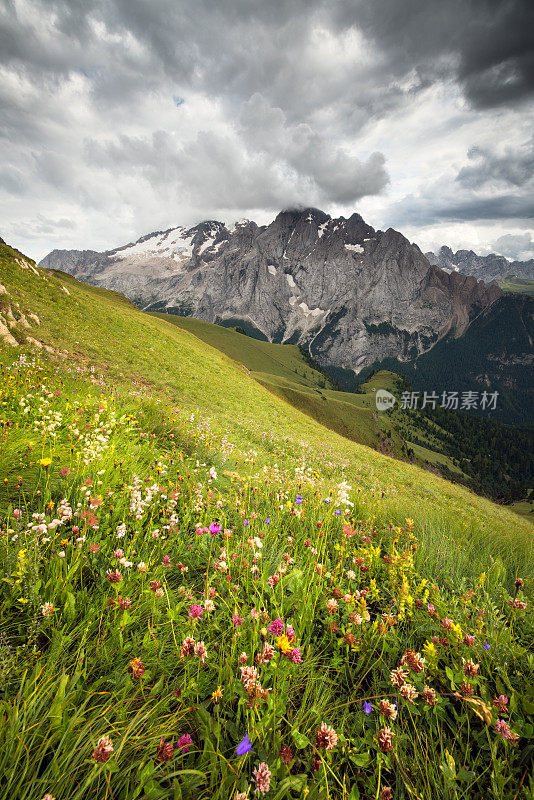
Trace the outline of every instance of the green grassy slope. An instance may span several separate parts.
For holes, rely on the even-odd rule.
[[[279,376],[303,386],[330,386],[329,380],[321,373],[309,366],[305,361],[296,345],[273,344],[249,337],[232,329],[188,317],[157,313],[151,315],[166,321],[192,333],[206,343],[223,352],[235,361],[244,365],[251,373],[263,373]]]
[[[233,360],[178,326],[142,313],[119,296],[40,269],[7,247],[0,250],[0,800],[243,800],[265,789],[266,800],[359,800],[394,796],[395,800],[531,799],[533,786],[528,776],[534,737],[534,616],[531,610],[533,563],[532,526],[518,516],[416,467],[398,462],[334,433],[266,389]],[[370,397],[353,397],[368,412]],[[249,741],[251,751],[243,755],[237,745]],[[376,385],[392,379],[384,374],[375,377]]]
[[[208,417],[215,439],[227,436],[242,450],[253,449],[257,466],[269,463],[282,442],[290,458],[301,458],[315,469],[326,461],[334,464],[334,471],[360,486],[362,505],[379,518],[399,522],[407,516],[416,519],[426,539],[423,559],[446,572],[461,574],[464,568],[473,573],[488,554],[500,555],[513,565],[516,558],[532,560],[532,528],[529,523],[488,501],[412,466],[391,459],[340,437],[273,395],[217,350],[176,325],[141,312],[115,293],[84,285],[67,276],[21,268],[13,260],[12,248],[0,247],[0,282],[6,287],[12,304],[17,303],[23,311],[36,313],[41,325],[32,324],[31,334],[46,345],[68,352],[74,363],[90,364],[108,385],[126,386],[133,382],[142,394]],[[447,553],[455,558],[447,565]],[[365,402],[355,394],[354,402]]]
[[[396,390],[399,378],[394,373],[384,370],[374,375],[354,393],[335,390],[328,378],[310,366],[297,346],[274,344],[253,339],[230,329],[190,318],[167,314],[154,314],[159,318],[194,334],[203,341],[215,347],[238,363],[243,364],[254,378],[276,395],[313,418],[322,425],[352,440],[406,461],[405,439],[399,435],[397,428],[400,418],[396,411],[388,416],[376,414],[375,393],[377,389]],[[447,456],[428,448],[413,448],[415,455],[414,462],[420,465],[446,466],[453,474],[463,475]]]
[[[504,291],[522,293],[530,296],[534,296],[534,281],[515,277],[510,277],[498,282],[500,287]]]

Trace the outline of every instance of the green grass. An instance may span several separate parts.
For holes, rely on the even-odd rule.
[[[190,332],[203,341],[224,353],[235,361],[244,365],[252,374],[263,373],[282,377],[303,386],[330,386],[330,381],[324,375],[307,364],[297,346],[274,344],[251,338],[232,329],[187,317],[158,313],[152,315]]]
[[[532,800],[533,785],[528,773],[534,735],[534,620],[530,608],[513,611],[509,601],[530,598],[534,563],[531,525],[518,515],[420,469],[348,440],[286,402],[281,394],[297,384],[278,374],[256,372],[279,382],[279,397],[243,370],[243,366],[179,326],[141,312],[116,294],[82,285],[67,276],[20,268],[9,248],[0,247],[0,281],[7,290],[1,309],[11,311],[19,347],[0,345],[0,618],[0,800],[41,800],[47,793],[58,800],[223,800],[254,791],[254,768],[264,761],[272,776],[267,800],[353,800],[378,797],[389,786],[396,800],[459,800],[489,796],[498,800]],[[329,399],[341,419],[350,403],[372,418],[372,390],[390,385],[391,375],[381,374],[349,401]],[[411,702],[391,682],[390,675],[406,652],[412,661],[405,679],[420,695]],[[520,739],[516,748],[495,730],[498,714],[492,698],[503,694],[510,698],[504,717]],[[247,685],[240,671],[242,653],[258,669],[256,690]],[[323,722],[339,737],[332,751],[326,751],[316,733]],[[388,720],[378,705],[384,699],[398,704],[396,720]],[[254,752],[238,757],[235,748],[247,732]],[[277,638],[270,623],[278,618],[293,642]],[[436,707],[422,699],[428,684],[436,694]],[[384,728],[394,731],[391,750],[383,745]],[[113,750],[102,756],[102,737],[110,738]],[[24,340],[28,335],[52,349],[48,352]],[[194,637],[198,652],[188,655],[187,636]],[[317,392],[303,383],[298,391],[314,398]],[[525,577],[525,588],[513,586],[517,575]],[[202,619],[191,616],[197,605],[203,606]],[[479,665],[471,675],[463,659]],[[187,753],[178,743],[190,736]]]
[[[491,555],[505,556],[513,573],[519,562],[534,567],[531,525],[511,512],[411,465],[397,461],[353,443],[331,431],[265,389],[233,361],[177,325],[143,313],[115,293],[81,284],[71,277],[38,270],[39,276],[12,263],[10,247],[0,248],[0,281],[8,290],[12,302],[38,315],[42,323],[31,330],[34,336],[54,349],[69,351],[71,362],[92,367],[108,386],[133,388],[143,396],[155,398],[208,418],[214,442],[227,435],[242,450],[253,449],[257,466],[271,463],[273,452],[282,445],[290,458],[302,458],[314,469],[326,461],[333,464],[332,472],[360,485],[363,494],[371,493],[365,503],[372,514],[377,510],[393,519],[439,517],[450,539],[476,552],[473,575]],[[350,402],[371,409],[371,395],[349,395]],[[232,334],[253,347],[257,343],[236,333]],[[439,536],[427,547],[440,550]],[[327,405],[313,392],[314,405]]]
[[[518,501],[511,503],[506,507],[515,513],[516,513],[524,517],[534,523],[534,502],[531,500],[525,500],[523,501]]]
[[[534,296],[534,281],[515,277],[509,277],[497,282],[503,291],[522,293],[530,296]]]
[[[376,414],[375,393],[379,388],[398,393],[399,376],[387,370],[378,371],[354,393],[335,390],[327,377],[310,366],[297,346],[274,344],[254,339],[227,328],[191,318],[167,314],[153,315],[193,334],[206,343],[216,348],[247,369],[252,377],[276,395],[329,429],[351,440],[404,460],[403,445],[405,441],[397,429],[401,419],[397,408],[391,415]],[[428,441],[429,448],[414,447],[415,461],[420,466],[430,464],[438,468],[443,465],[461,478],[464,474],[455,467],[450,458],[439,452],[437,443]]]

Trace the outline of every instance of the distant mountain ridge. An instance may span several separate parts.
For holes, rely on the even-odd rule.
[[[453,252],[449,246],[442,246],[437,253],[429,252],[425,254],[431,263],[449,272],[460,272],[486,282],[500,281],[511,275],[520,278],[528,280],[534,280],[534,258],[527,261],[510,261],[502,255],[498,255],[493,253],[485,256],[477,255],[473,250],[460,250]]]
[[[464,336],[481,313],[490,323],[504,297],[501,290],[460,272],[444,270],[430,262],[420,249],[396,230],[376,231],[357,214],[335,219],[315,208],[283,211],[268,226],[245,220],[228,227],[219,221],[206,221],[188,229],[178,227],[145,235],[136,242],[102,253],[54,250],[39,263],[42,267],[63,269],[83,281],[122,292],[144,310],[175,313],[225,325],[242,327],[247,333],[270,341],[303,345],[317,361],[346,386],[356,385],[361,374],[386,360],[415,365],[440,342],[454,341]],[[500,342],[488,355],[489,371],[474,377],[487,384],[506,382],[506,374],[496,365],[518,360],[526,366],[532,360],[532,302],[520,308],[524,334]]]
[[[422,352],[449,331],[461,335],[474,315],[497,299],[501,292],[462,275],[451,276],[431,266],[419,249],[395,230],[376,231],[357,214],[336,219],[316,209],[281,212],[268,227],[245,220],[228,229],[222,222],[207,221],[188,229],[173,228],[144,236],[136,242],[103,253],[67,251],[54,251],[41,261],[40,266],[60,268],[85,281],[123,292],[144,309],[177,313],[224,324],[237,319],[253,332],[271,341],[308,344],[313,355],[341,367],[356,371],[372,363],[378,355],[396,355],[403,360]]]

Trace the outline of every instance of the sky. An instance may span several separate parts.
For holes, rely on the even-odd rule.
[[[444,245],[523,259],[534,258],[534,3],[526,0],[153,0],[0,0],[0,237],[38,260],[54,248],[107,250],[151,232],[214,218],[229,223],[245,218],[267,225],[282,208],[314,206],[336,216],[358,212],[375,228],[395,227],[426,251]]]

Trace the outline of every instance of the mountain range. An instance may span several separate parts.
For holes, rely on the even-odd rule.
[[[503,256],[492,253],[485,256],[477,255],[473,250],[460,250],[453,252],[449,246],[442,246],[437,253],[429,252],[425,253],[430,263],[435,265],[449,272],[458,272],[472,276],[485,282],[501,281],[511,276],[527,280],[534,281],[534,258],[527,261],[511,261]]]
[[[219,221],[206,221],[188,229],[181,227],[151,233],[132,243],[106,252],[54,250],[39,263],[42,267],[62,270],[85,282],[119,291],[145,310],[171,313],[240,328],[250,335],[273,342],[299,344],[343,385],[351,389],[381,365],[406,375],[414,385],[429,391],[498,390],[506,400],[500,410],[501,418],[516,421],[527,419],[532,406],[530,371],[533,360],[534,303],[530,298],[504,294],[496,284],[487,284],[457,270],[449,271],[431,263],[418,247],[394,229],[375,230],[358,214],[334,219],[316,208],[282,211],[268,226],[245,220],[228,227]]]

